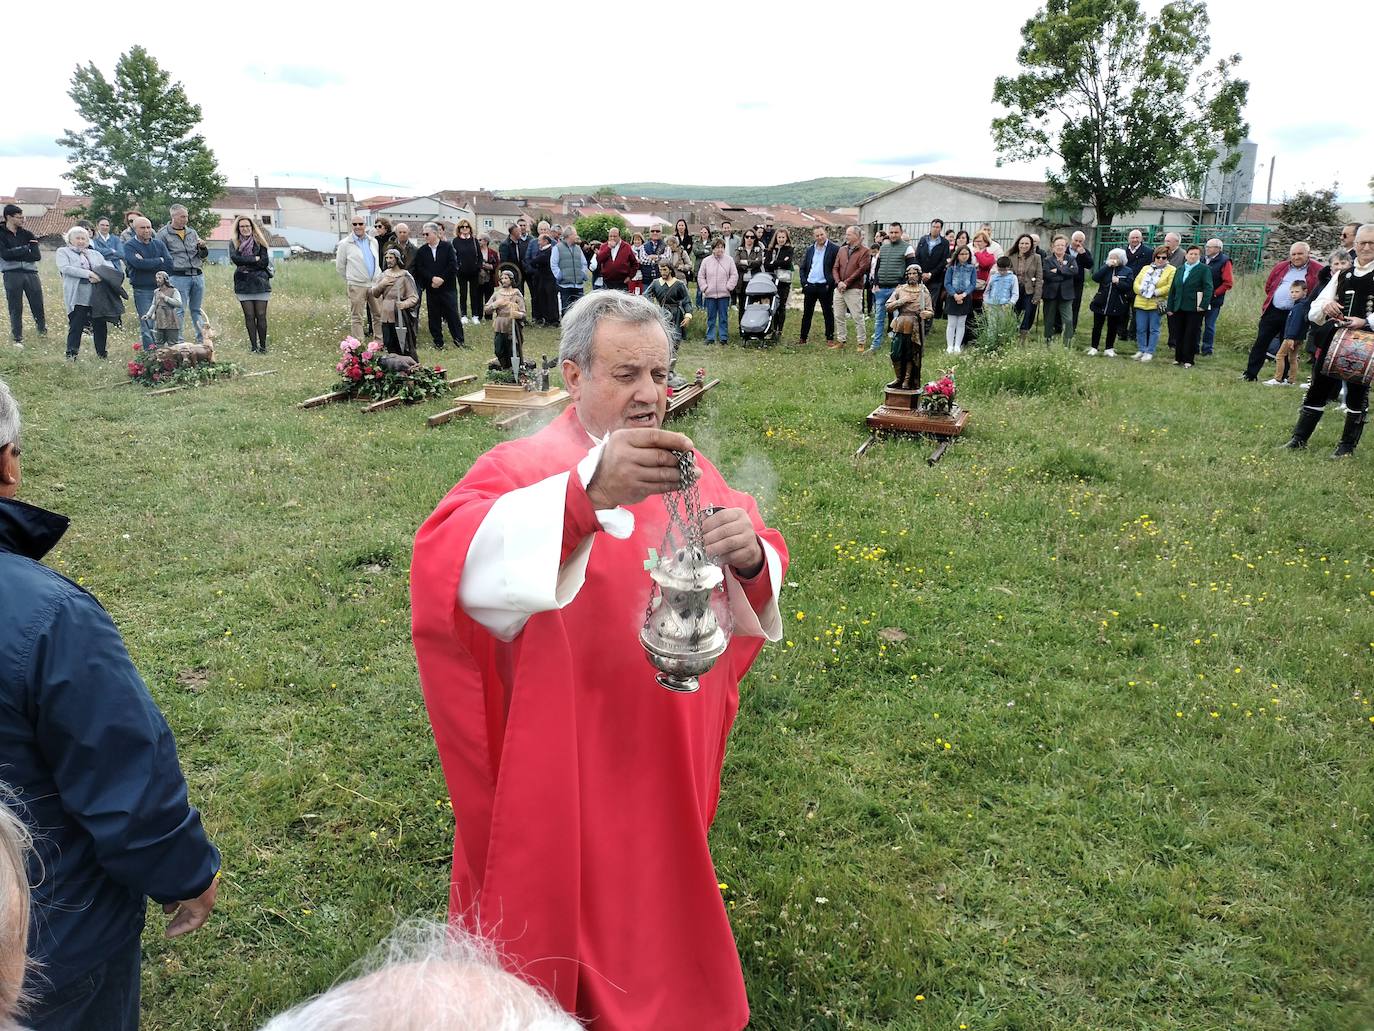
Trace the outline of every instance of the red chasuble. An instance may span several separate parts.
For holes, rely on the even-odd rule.
[[[740,964],[708,847],[708,831],[717,807],[726,740],[739,705],[738,685],[760,650],[764,638],[737,633],[694,695],[661,688],[638,640],[651,586],[644,560],[661,544],[667,517],[660,496],[630,507],[635,528],[627,540],[599,530],[575,468],[593,445],[572,408],[531,438],[501,444],[479,459],[418,531],[412,565],[413,637],[423,691],[456,816],[450,917],[499,944],[509,969],[546,988],[561,1005],[599,1030],[739,1031],[749,1014]],[[473,536],[499,497],[571,470],[564,513],[548,512],[558,542],[580,503],[593,534],[584,582],[564,607],[533,613],[510,641],[501,640],[459,606],[459,587]],[[744,508],[771,554],[759,578],[735,592],[759,613],[773,601],[787,558],[782,535],[763,526],[753,499],[728,487],[716,469],[699,454],[701,504]],[[517,542],[506,540],[506,558],[526,561]]]

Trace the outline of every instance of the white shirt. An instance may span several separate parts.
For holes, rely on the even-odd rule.
[[[1333,274],[1327,285],[1319,294],[1314,302],[1310,305],[1309,314],[1309,321],[1318,326],[1324,325],[1327,320],[1323,310],[1326,305],[1336,300],[1336,293],[1339,275]],[[1363,278],[1374,273],[1374,260],[1362,266],[1357,262],[1353,268],[1353,274],[1358,277]],[[1364,317],[1368,328],[1374,329],[1374,314]]]

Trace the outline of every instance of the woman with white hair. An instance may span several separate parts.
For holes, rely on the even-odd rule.
[[[0,782],[0,1031],[18,1031],[19,1025],[15,1021],[24,1000],[23,983],[28,966],[26,949],[29,923],[30,893],[27,866],[32,840],[29,830],[11,809],[9,803],[13,796],[9,788]]]
[[[1091,344],[1086,353],[1090,356],[1097,355],[1104,322],[1107,330],[1105,349],[1101,353],[1109,357],[1117,357],[1114,347],[1118,327],[1124,314],[1134,302],[1133,273],[1127,262],[1126,251],[1121,248],[1114,248],[1109,252],[1106,262],[1091,276],[1099,285],[1096,293],[1089,306],[1093,316]]]
[[[74,226],[66,234],[66,244],[56,252],[55,262],[62,279],[64,303],[68,314],[69,324],[66,345],[66,360],[75,361],[79,351],[83,331],[90,325],[97,355],[103,359],[107,357],[106,349],[108,324],[105,320],[92,318],[91,297],[92,285],[102,281],[96,269],[102,266],[112,268],[109,262],[91,246],[90,234],[84,227]]]

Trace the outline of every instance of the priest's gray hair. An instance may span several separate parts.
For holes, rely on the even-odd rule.
[[[417,918],[403,924],[351,972],[353,976],[323,994],[272,1019],[260,1031],[581,1031],[582,1026],[545,994],[501,968],[494,945],[451,925]]]
[[[563,361],[571,361],[584,371],[591,369],[593,340],[597,326],[604,320],[646,327],[656,325],[663,331],[666,348],[673,337],[666,311],[647,297],[620,291],[607,289],[594,291],[576,301],[563,318],[559,359]]]
[[[30,887],[27,869],[27,859],[32,847],[32,834],[11,808],[14,797],[7,785],[0,781],[0,958],[0,1029],[18,1027],[13,1022],[21,1005],[28,1001],[23,990],[24,975],[32,966],[25,962],[16,964],[19,983],[11,983],[9,978],[11,961],[25,955],[29,926]]]
[[[0,449],[19,442],[21,428],[19,406],[4,380],[0,380]]]

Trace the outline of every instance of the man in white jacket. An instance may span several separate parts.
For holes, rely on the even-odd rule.
[[[365,328],[365,314],[367,326],[380,323],[376,300],[370,293],[381,269],[377,242],[367,234],[365,219],[355,214],[351,222],[352,233],[340,241],[336,249],[336,266],[341,276],[345,279],[350,306],[351,332],[354,338],[361,341],[366,339],[372,330]]]

